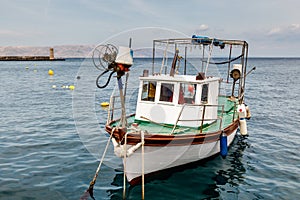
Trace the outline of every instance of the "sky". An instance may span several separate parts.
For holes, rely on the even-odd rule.
[[[158,35],[152,33],[150,27],[173,31],[189,37],[195,34],[227,39],[237,39],[246,40],[249,44],[249,55],[257,57],[300,57],[300,0],[213,0],[209,1],[197,0],[182,1],[176,0],[171,1],[165,0],[61,0],[0,0],[0,11],[1,15],[0,22],[0,46],[38,46],[98,44],[123,32],[144,29],[138,33],[143,40],[151,40]]]

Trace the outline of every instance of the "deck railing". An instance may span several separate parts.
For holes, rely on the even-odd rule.
[[[201,104],[183,104],[183,105],[180,111],[175,124],[174,125],[171,134],[173,134],[177,126],[179,121],[201,121],[200,129],[200,133],[204,132],[203,131],[203,126],[205,121],[215,121],[219,120],[220,122],[219,130],[223,129],[222,128],[222,123],[224,111],[224,105],[219,105]],[[188,106],[203,107],[202,114],[201,118],[197,119],[180,119],[180,116],[181,118],[183,112],[186,107],[187,106]],[[217,107],[217,108],[221,107],[221,115],[216,118],[211,119],[207,118],[205,118],[205,114],[207,107]]]
[[[193,122],[199,121],[201,122],[200,129],[200,133],[203,133],[203,129],[206,121],[215,121],[210,124],[212,124],[218,121],[219,122],[219,126],[218,130],[220,131],[222,129],[223,123],[223,117],[225,112],[224,108],[226,107],[223,105],[201,104],[183,104],[176,121],[170,134],[174,134],[175,131],[178,126],[178,124],[181,120],[181,122],[187,121],[185,122],[191,121],[189,122],[195,121]],[[112,95],[110,98],[107,121],[106,124],[108,124],[112,121],[120,118],[121,114],[121,106],[117,107],[115,107],[116,103],[120,97],[118,96],[120,95]],[[187,106],[190,107],[192,106],[200,108],[204,108],[202,109],[201,118],[193,119],[180,119],[184,110]],[[216,107],[217,109],[217,113],[218,113],[216,118],[205,118],[205,115],[209,108],[213,108],[211,107]],[[237,113],[236,111],[237,107],[237,103],[235,102],[234,102],[232,118],[232,123],[237,117]],[[116,111],[120,111],[119,113],[116,113]],[[116,114],[120,116],[115,116]]]
[[[118,95],[112,95],[110,98],[108,113],[107,121],[106,124],[108,124],[112,121],[114,120],[115,111],[119,110],[121,114],[121,112],[122,107],[121,106],[119,107],[115,107],[116,99],[116,98],[120,98],[120,96]]]

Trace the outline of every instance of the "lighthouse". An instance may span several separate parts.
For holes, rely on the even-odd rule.
[[[54,60],[54,49],[52,48],[50,48],[50,54],[49,58],[50,60]]]

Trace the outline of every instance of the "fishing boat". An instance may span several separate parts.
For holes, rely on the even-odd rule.
[[[246,77],[255,67],[247,72],[248,45],[247,41],[218,39],[193,35],[191,38],[161,39],[153,41],[153,54],[152,63],[145,69],[136,82],[139,86],[135,113],[126,113],[125,101],[127,85],[122,83],[122,76],[128,74],[133,63],[132,52],[131,48],[127,47],[102,46],[100,60],[108,65],[107,70],[98,77],[97,82],[103,74],[112,71],[110,78],[113,73],[117,73],[119,93],[111,96],[109,104],[108,117],[105,127],[114,147],[114,154],[123,159],[124,172],[128,182],[132,185],[138,184],[144,181],[146,177],[157,172],[188,164],[220,154],[226,158],[228,146],[232,144],[239,128],[241,135],[247,135],[246,119],[250,119],[249,107],[245,103],[245,89]],[[219,70],[225,73],[225,78],[209,74],[211,65],[218,66]],[[223,56],[213,54],[214,50],[229,55]],[[116,113],[117,109],[121,109],[119,117]],[[120,106],[115,105],[117,101],[119,98]],[[101,87],[97,84],[99,88],[105,87],[108,83]],[[225,89],[230,88],[229,94]]]

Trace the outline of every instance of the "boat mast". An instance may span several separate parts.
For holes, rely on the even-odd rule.
[[[125,106],[125,98],[127,87],[128,73],[129,73],[128,71],[126,75],[125,90],[123,94],[123,88],[122,77],[124,74],[124,72],[122,70],[121,72],[117,72],[117,78],[119,91],[120,95],[121,107],[121,116],[120,123],[122,127],[123,128],[127,127],[126,109]],[[129,49],[131,49],[131,45],[132,39],[131,37],[129,40]]]

